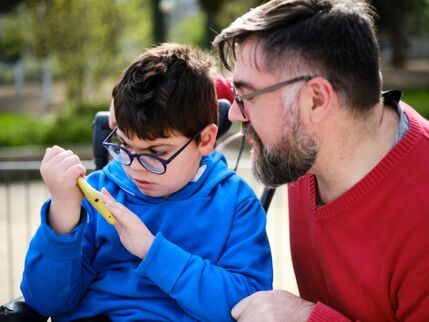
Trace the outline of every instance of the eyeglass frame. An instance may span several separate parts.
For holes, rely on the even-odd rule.
[[[296,82],[303,81],[308,81],[317,76],[307,75],[303,75],[298,77],[291,79],[279,82],[275,84],[254,91],[240,96],[237,92],[235,87],[231,83],[231,89],[234,99],[238,106],[244,118],[244,119],[248,119],[247,118],[245,113],[244,100],[254,99],[253,98],[262,94],[268,93],[276,90],[280,88],[291,84]]]
[[[152,154],[146,153],[133,153],[124,147],[119,144],[115,143],[108,142],[117,131],[119,127],[116,127],[105,139],[102,144],[113,158],[120,163],[129,167],[136,158],[140,164],[148,171],[154,174],[161,175],[165,174],[167,170],[167,165],[175,159],[186,147],[200,135],[202,131],[198,132],[191,138],[181,147],[167,159],[163,159],[159,157]],[[163,172],[155,172],[144,165],[140,159],[141,156],[145,156],[150,158],[155,159],[161,163],[163,167]],[[129,163],[124,163],[117,160],[114,157],[110,152],[109,147],[114,146],[125,152],[129,156],[130,160]]]

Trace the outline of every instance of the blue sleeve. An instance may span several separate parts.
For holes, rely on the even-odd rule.
[[[42,221],[31,242],[26,256],[23,277],[21,284],[21,290],[27,303],[40,313],[46,316],[50,316],[72,311],[96,273],[91,270],[89,258],[94,251],[90,243],[83,238],[86,225],[86,210],[82,207],[81,214],[81,223],[68,235],[57,235],[47,223],[46,218],[50,204],[48,200],[42,207],[41,213]]]
[[[231,231],[223,253],[216,264],[190,253],[165,239],[162,234],[158,233],[148,253],[138,268],[139,273],[149,278],[173,298],[189,314],[200,321],[233,321],[230,311],[236,303],[245,297],[257,291],[272,289],[272,265],[271,254],[268,239],[265,232],[266,216],[257,198],[248,198],[236,209]]]

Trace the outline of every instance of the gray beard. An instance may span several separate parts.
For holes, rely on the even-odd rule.
[[[252,155],[252,171],[257,180],[267,186],[275,188],[281,185],[295,181],[308,172],[312,167],[316,159],[319,148],[318,142],[314,138],[304,131],[300,129],[300,126],[296,126],[296,129],[291,132],[290,137],[283,135],[279,141],[270,149],[266,148],[257,134],[248,123],[243,129],[244,134],[252,139],[255,145]]]

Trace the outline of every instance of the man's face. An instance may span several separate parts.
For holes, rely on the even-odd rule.
[[[256,178],[265,185],[274,187],[294,181],[308,172],[312,167],[315,161],[318,150],[318,144],[316,139],[306,132],[299,120],[298,106],[295,101],[293,105],[288,107],[291,112],[288,118],[283,118],[284,122],[284,130],[278,141],[269,147],[263,144],[257,133],[252,127],[251,122],[243,123],[243,133],[252,143],[252,160],[253,162],[252,171]]]
[[[299,89],[303,86],[302,82],[291,86],[261,95],[249,100],[244,101],[246,120],[244,120],[235,102],[229,114],[231,121],[243,121],[243,132],[252,146],[253,172],[257,179],[266,185],[274,187],[294,181],[309,171],[313,166],[319,148],[317,138],[311,135],[302,123],[300,118],[299,95]],[[233,81],[239,95],[244,95],[252,91],[272,85],[282,80],[261,67],[263,66],[261,48],[254,39],[250,39],[241,45],[237,58],[233,75]]]

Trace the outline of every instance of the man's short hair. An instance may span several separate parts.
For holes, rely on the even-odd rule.
[[[240,17],[218,35],[214,41],[214,46],[218,49],[222,63],[230,70],[235,59],[237,45],[252,37],[256,37],[263,50],[265,68],[270,71],[297,71],[296,64],[306,72],[311,72],[327,78],[343,100],[345,104],[358,111],[365,111],[379,102],[382,84],[379,63],[378,43],[375,34],[373,17],[375,13],[366,1],[357,0],[271,0]]]

